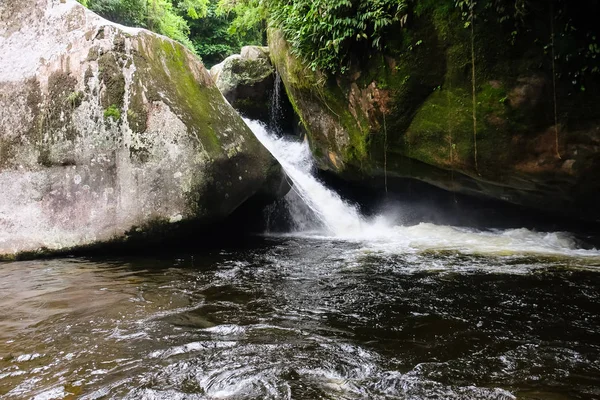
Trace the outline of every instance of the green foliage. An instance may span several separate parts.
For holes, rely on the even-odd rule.
[[[333,73],[339,72],[344,73],[347,69],[350,54],[356,54],[359,47],[369,52],[371,49],[380,50],[384,47],[383,35],[386,29],[395,22],[406,21],[406,4],[404,0],[376,0],[370,1],[330,0],[313,0],[311,1],[295,1],[287,4],[282,2],[273,12],[272,16],[273,20],[282,30],[290,43],[294,53],[304,59],[313,70],[318,69]]]
[[[224,13],[222,9],[218,8],[218,0],[77,0],[82,4],[109,20],[128,26],[143,27],[164,35],[180,42],[200,56],[206,64],[210,66],[221,61],[228,56],[239,51],[244,44],[263,44],[264,25],[261,29],[247,27],[239,30],[240,34],[236,33],[235,21],[247,20],[247,24],[259,24],[259,21],[264,21],[264,16],[251,13],[238,16],[234,10]],[[250,22],[251,17],[255,19]],[[240,7],[239,11],[244,12]]]
[[[181,0],[176,3],[176,8],[181,12],[185,12],[188,17],[194,20],[205,17],[207,13],[209,4],[209,0]]]
[[[193,50],[193,45],[189,38],[190,29],[187,22],[183,16],[176,13],[176,10],[170,0],[149,0],[147,14],[148,28],[182,43],[187,47]],[[181,6],[180,11],[184,10],[186,6]]]
[[[458,10],[463,14],[463,26],[469,29],[473,23],[479,23],[481,30],[491,21],[498,22],[503,27],[506,40],[513,45],[537,43],[549,48],[551,40],[549,29],[551,19],[556,24],[555,43],[556,62],[562,66],[558,71],[559,76],[566,75],[573,81],[573,85],[584,89],[584,77],[600,73],[600,37],[595,16],[600,13],[600,0],[588,0],[584,7],[565,0],[349,0],[219,0],[219,12],[233,12],[235,16],[230,27],[230,33],[242,34],[246,31],[260,29],[265,25],[265,20],[283,31],[286,39],[291,45],[292,52],[299,57],[310,67],[331,74],[342,73],[348,70],[348,65],[362,55],[385,51],[387,39],[394,40],[412,27],[400,30],[416,16],[439,14],[448,15]],[[414,42],[408,45],[407,50],[415,47],[421,38],[415,38]],[[539,22],[542,18],[548,22],[541,26]]]
[[[229,28],[229,33],[234,35],[245,36],[249,34],[255,36],[257,30],[264,29],[266,20],[268,19],[268,7],[267,0],[218,0],[217,13],[221,15],[233,15]]]
[[[385,46],[384,34],[393,23],[405,24],[408,16],[407,0],[372,0],[368,1],[350,0],[220,0],[219,5],[221,11],[234,11],[236,15],[231,27],[232,32],[257,28],[265,18],[283,31],[286,38],[291,44],[292,52],[301,58],[314,70],[318,69],[330,73],[343,73],[347,71],[350,55],[365,51],[382,50]]]
[[[141,27],[145,26],[146,0],[79,0],[83,5],[107,19],[124,25]]]
[[[169,37],[182,43],[193,51],[194,47],[189,37],[190,31],[188,21],[204,17],[208,9],[209,0],[78,0],[85,6],[102,16],[110,20],[127,26],[144,27]]]
[[[462,24],[468,29],[474,23],[482,30],[490,20],[500,23],[507,41],[514,46],[536,44],[550,55],[554,52],[557,77],[571,80],[574,87],[585,90],[587,77],[600,74],[600,37],[595,16],[600,13],[600,0],[588,0],[584,8],[566,0],[149,0],[78,0],[83,4],[108,19],[125,25],[144,27],[172,38],[184,44],[202,57],[209,66],[236,52],[245,44],[263,44],[268,23],[280,29],[291,46],[292,52],[311,68],[330,74],[342,74],[347,71],[350,64],[385,50],[390,41],[405,41],[404,51],[411,51],[421,44],[423,38],[411,37],[413,29],[409,24],[423,15],[450,15],[458,10],[463,14]],[[554,34],[549,33],[551,20],[554,24]]]
[[[81,103],[83,99],[83,93],[79,91],[75,91],[71,93],[70,93],[68,97],[67,98],[67,103],[73,108],[74,108],[78,107]]]
[[[121,113],[119,109],[116,105],[112,104],[114,105],[109,106],[104,112],[104,118],[108,119],[112,118],[116,121],[118,121],[121,117]]]
[[[232,32],[231,25],[235,17],[235,13],[224,14],[218,10],[216,1],[209,4],[208,10],[206,16],[201,19],[190,21],[190,36],[197,54],[201,57],[206,66],[209,67],[220,62],[229,55],[239,52],[241,47],[248,44],[262,44],[262,38],[260,30],[256,29],[244,30],[244,36]]]

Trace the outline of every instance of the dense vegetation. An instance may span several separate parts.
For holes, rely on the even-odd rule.
[[[234,11],[236,16],[232,23],[237,29],[249,29],[256,20],[240,17],[247,15],[256,15],[265,17],[270,24],[276,26],[282,30],[295,55],[301,57],[311,68],[333,73],[343,73],[347,71],[348,55],[352,52],[370,52],[382,50],[385,45],[384,35],[390,26],[406,24],[409,8],[409,0],[372,0],[368,1],[346,0],[302,0],[298,1],[278,0],[257,1],[253,0],[221,0],[221,7]]]
[[[508,40],[514,45],[521,37],[528,41],[532,40],[550,54],[554,50],[554,59],[564,66],[563,71],[578,83],[586,75],[600,73],[600,38],[595,17],[600,11],[600,1],[588,0],[584,6],[563,0],[371,0],[220,0],[221,7],[236,12],[232,24],[238,29],[256,29],[256,19],[241,17],[248,15],[260,16],[267,19],[270,24],[282,30],[294,53],[312,68],[333,74],[346,72],[354,59],[378,53],[386,48],[390,40],[396,40],[403,29],[408,30],[419,15],[435,15],[462,12],[465,29],[470,29],[473,23],[481,26],[493,18],[505,26]],[[403,43],[407,49],[419,45],[421,38],[414,38],[413,43]],[[537,26],[535,21],[546,15],[548,23],[544,26]]]
[[[261,43],[262,38],[259,30],[253,27],[259,24],[246,24],[247,28],[237,34],[230,26],[236,15],[232,12],[225,12],[220,9],[217,0],[78,0],[84,5],[109,20],[125,25],[146,28],[169,37],[180,42],[200,56],[208,66],[219,62],[228,55],[238,52],[242,44],[250,44]]]
[[[79,0],[85,5],[109,19],[127,25],[144,27],[178,40],[201,56],[208,65],[218,62],[228,55],[238,51],[242,44],[263,43],[267,24],[281,29],[291,46],[292,52],[313,69],[332,74],[345,73],[353,62],[385,50],[390,40],[396,40],[403,30],[410,30],[412,22],[420,15],[461,12],[466,30],[475,24],[481,26],[491,19],[496,19],[506,27],[507,39],[514,44],[522,37],[532,40],[550,54],[560,66],[557,75],[565,74],[584,90],[584,76],[600,73],[600,37],[593,15],[600,10],[599,0],[586,1],[586,11],[566,0],[380,0],[103,0]],[[550,26],[534,26],[533,19],[546,14]],[[420,45],[421,38],[413,38],[412,42],[403,44],[408,48]]]

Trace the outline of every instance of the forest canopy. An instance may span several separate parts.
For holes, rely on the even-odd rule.
[[[145,28],[171,38],[183,44],[202,58],[205,64],[209,66],[219,62],[229,55],[238,52],[243,44],[261,44],[263,40],[258,29],[251,27],[239,33],[232,32],[231,25],[235,17],[234,13],[221,11],[217,0],[77,0],[82,4],[105,18],[117,23],[128,26]]]
[[[600,73],[600,48],[593,10],[600,10],[599,0],[589,0],[586,12],[565,0],[366,0],[101,0],[78,0],[88,7],[106,18],[122,24],[147,28],[181,42],[201,57],[209,66],[236,52],[244,44],[265,44],[267,25],[281,30],[289,43],[293,54],[299,57],[313,70],[317,69],[329,74],[345,74],[356,55],[370,56],[386,50],[390,38],[397,38],[402,29],[410,29],[412,23],[422,15],[452,14],[462,16],[458,21],[467,30],[473,24],[482,30],[490,19],[498,22],[506,32],[507,40],[515,44],[522,37],[535,42],[545,51],[556,50],[555,60],[565,65],[570,77],[579,82],[582,76]],[[538,19],[547,15],[549,23],[545,27],[533,26],[533,17]],[[415,37],[412,43],[405,43],[407,48],[419,46],[421,38]]]

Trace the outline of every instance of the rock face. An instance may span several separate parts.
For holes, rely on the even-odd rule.
[[[12,1],[0,3],[0,202],[0,255],[5,257],[23,252],[63,249],[122,239],[162,226],[192,221],[201,223],[221,220],[252,196],[279,196],[287,190],[280,167],[222,96],[200,61],[182,46],[166,38],[141,29],[132,29],[110,23],[87,10],[73,0],[38,0],[32,2]]]
[[[227,58],[223,62],[212,67],[210,72],[219,89],[234,108],[247,118],[268,121],[274,84],[274,70],[270,62],[268,48],[256,46],[244,46],[239,55],[233,55]]]
[[[527,36],[515,45],[506,40],[506,29],[490,19],[476,27],[473,39],[470,30],[465,28],[459,11],[448,12],[423,12],[411,21],[411,26],[389,35],[392,40],[386,54],[371,57],[342,77],[329,77],[305,67],[301,61],[290,54],[289,46],[278,30],[269,31],[269,44],[273,64],[280,73],[290,99],[308,134],[313,152],[321,169],[330,171],[348,180],[393,187],[395,178],[415,178],[448,190],[479,196],[493,198],[542,210],[600,221],[600,83],[597,77],[588,78],[585,91],[573,86],[570,78],[552,73],[552,59],[542,45]],[[444,10],[454,10],[453,1]],[[475,68],[475,86],[471,78]],[[471,54],[471,39],[475,50]],[[541,21],[539,26],[549,28]]]

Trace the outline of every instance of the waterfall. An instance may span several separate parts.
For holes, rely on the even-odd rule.
[[[282,91],[283,85],[281,77],[278,71],[276,69],[275,74],[273,92],[271,98],[269,121],[269,127],[270,131],[278,134],[282,134],[281,128],[283,117],[282,95]]]
[[[261,122],[244,119],[255,135],[280,163],[293,185],[292,189],[285,199],[286,205],[294,226],[292,234],[296,235],[341,240],[356,240],[367,243],[369,251],[397,253],[417,252],[432,249],[458,251],[468,253],[507,255],[518,253],[527,253],[600,257],[600,251],[579,249],[578,241],[570,234],[563,232],[548,233],[531,231],[527,229],[486,230],[421,223],[411,226],[393,225],[394,215],[381,214],[368,219],[359,213],[358,207],[341,198],[337,193],[328,188],[314,176],[315,165],[307,142],[291,137],[281,137],[273,133]]]
[[[351,234],[358,234],[362,229],[365,223],[356,206],[351,204],[344,200],[335,192],[329,189],[314,176],[314,164],[308,143],[279,137],[268,131],[264,125],[257,121],[245,120],[256,136],[281,164],[293,184],[293,193],[286,198],[296,229],[307,230],[313,230],[324,229],[326,234],[337,236],[345,236]]]

